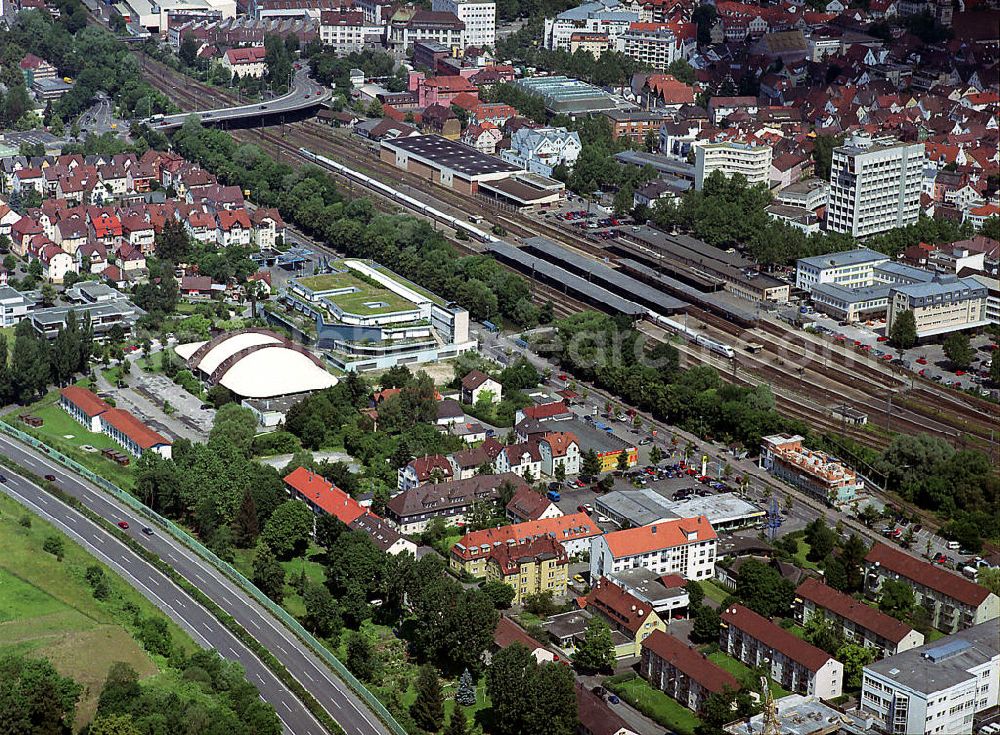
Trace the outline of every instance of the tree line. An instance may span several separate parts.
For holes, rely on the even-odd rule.
[[[65,386],[74,375],[88,370],[90,357],[94,348],[94,336],[89,317],[86,313],[81,321],[77,319],[75,312],[69,311],[66,324],[51,342],[36,332],[29,319],[22,320],[15,329],[13,345],[9,343],[6,335],[0,334],[0,405],[15,403],[27,405],[46,392],[50,385]]]

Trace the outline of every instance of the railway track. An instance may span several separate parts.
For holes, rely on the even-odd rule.
[[[848,402],[869,412],[873,420],[900,431],[930,431],[954,443],[962,431],[989,442],[992,417],[968,395],[954,401],[922,386],[897,399],[890,416],[887,402],[872,396],[870,388],[883,393],[902,391],[907,382],[821,343],[822,360],[810,351],[803,356],[803,346],[787,331],[762,319],[751,339],[765,345],[761,358],[749,358],[743,368],[764,376],[782,389],[794,393],[824,397],[831,405]],[[311,163],[297,151],[301,147],[335,157],[350,167],[390,185],[411,187],[426,192],[428,181],[408,172],[392,169],[354,141],[324,125],[311,121],[284,124],[282,136],[267,128],[229,131],[239,141],[263,144],[292,162]],[[540,235],[593,258],[607,257],[604,248],[547,223],[517,217],[477,199],[471,199],[442,187],[435,187],[431,195],[439,209],[451,208],[457,217],[477,213],[507,230],[516,239]],[[196,109],[206,104],[229,104],[237,101],[228,92],[184,78],[156,60],[146,60],[152,83],[185,109]],[[565,315],[589,307],[554,287],[532,281],[535,298],[551,300],[557,315]],[[713,330],[731,339],[748,339],[746,330],[700,309],[693,308],[690,313]],[[791,400],[787,399],[790,412],[820,426],[826,418],[808,415]],[[453,244],[462,254],[481,253],[475,243],[452,239]],[[399,204],[374,194],[379,210],[399,212]],[[800,360],[801,371],[791,372],[781,370],[790,360]],[[351,188],[360,184],[333,171],[329,172]],[[840,431],[832,419],[826,428]],[[871,443],[872,436],[865,433],[864,440]]]

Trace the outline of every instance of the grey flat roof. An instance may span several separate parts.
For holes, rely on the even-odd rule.
[[[1000,619],[994,619],[958,632],[937,641],[902,652],[866,666],[864,670],[874,672],[911,690],[925,694],[930,694],[975,678],[967,669],[981,665],[1000,653]]]
[[[705,515],[711,524],[722,524],[762,516],[766,513],[760,508],[731,493],[706,496],[693,496],[687,500],[671,500],[654,488],[642,488],[634,490],[613,491],[598,497],[595,502],[597,509],[604,507],[613,514],[626,518],[633,526],[644,526],[663,519],[688,518]]]
[[[609,575],[614,581],[618,582],[629,592],[641,600],[647,602],[655,607],[666,603],[670,600],[687,594],[686,590],[682,588],[667,589],[659,580],[659,576],[642,567],[638,567],[631,569],[623,570]]]
[[[628,441],[613,433],[609,433],[581,419],[575,417],[571,419],[555,422],[545,422],[550,424],[553,431],[566,431],[574,433],[580,442],[581,450],[593,449],[599,453],[617,451],[635,446],[634,442]]]
[[[80,316],[86,313],[90,315],[92,319],[102,317],[119,315],[125,318],[137,318],[145,314],[143,310],[127,301],[120,300],[67,306],[60,306],[36,310],[31,316],[33,321],[46,325],[64,322],[71,311]]]
[[[650,308],[658,311],[664,315],[670,314],[686,308],[689,304],[666,294],[656,288],[603,264],[573,252],[545,238],[538,237],[524,239],[525,246],[547,258],[560,264],[564,264],[571,270],[585,274],[589,280],[594,280],[621,293],[632,295],[636,300]]]
[[[877,260],[889,260],[888,256],[864,247],[851,250],[799,259],[796,264],[803,264],[822,269],[827,268],[861,264]]]
[[[637,151],[621,151],[614,156],[617,161],[638,166],[650,165],[661,174],[667,174],[694,181],[695,176],[695,166],[684,161],[671,158],[661,155]]]
[[[411,155],[427,160],[438,166],[449,169],[470,178],[495,173],[512,173],[522,171],[521,167],[506,162],[497,157],[485,154],[469,146],[450,140],[438,135],[422,135],[398,138],[382,142],[384,147],[403,150]]]
[[[503,241],[490,243],[486,249],[500,260],[514,265],[533,274],[537,274],[550,282],[559,284],[569,292],[577,294],[595,304],[602,305],[608,310],[632,316],[638,316],[646,313],[647,309],[637,303],[619,296],[543,259],[531,255]]]
[[[823,283],[812,286],[811,292],[814,299],[817,294],[822,294],[834,299],[837,299],[849,304],[876,299],[888,299],[891,286],[887,284],[876,286],[857,288],[847,288],[831,283]]]
[[[893,290],[905,294],[911,298],[928,300],[937,297],[943,297],[960,296],[963,291],[969,291],[969,297],[978,296],[985,297],[988,293],[987,287],[973,278],[953,278],[935,279],[927,282],[893,286]]]

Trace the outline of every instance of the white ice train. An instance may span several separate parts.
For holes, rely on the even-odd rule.
[[[299,153],[306,158],[352,179],[402,204],[408,208],[422,213],[457,230],[463,230],[471,237],[481,242],[498,242],[500,239],[463,219],[447,214],[376,179],[354,170],[326,157],[314,153],[305,148],[299,148]]]
[[[686,326],[682,323],[662,316],[651,311],[647,315],[650,320],[671,330],[702,347],[730,359],[735,358],[735,351],[731,346],[709,337]]]

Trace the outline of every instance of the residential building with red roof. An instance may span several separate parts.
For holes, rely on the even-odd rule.
[[[346,493],[321,475],[305,467],[299,467],[285,477],[284,482],[294,496],[304,500],[314,512],[332,515],[346,525],[353,523],[359,517],[369,512]]]
[[[76,386],[68,386],[60,390],[60,398],[59,405],[71,416],[82,424],[90,431],[94,433],[101,433],[100,415],[112,408],[107,402],[89,390]]]
[[[233,48],[228,50],[222,58],[222,66],[226,68],[236,77],[243,77],[262,78],[268,69],[265,59],[266,52],[264,46],[251,46],[253,47]]]
[[[532,653],[539,664],[555,661],[558,656],[549,650],[508,617],[501,615],[494,631],[493,641],[496,650],[502,650],[515,643],[522,645]]]
[[[508,472],[516,474],[531,481],[540,478],[542,463],[540,450],[537,442],[530,441],[504,446],[498,455],[495,464],[495,470],[499,472]]]
[[[216,214],[217,223],[215,235],[216,243],[219,247],[238,247],[245,248],[250,246],[252,232],[250,219],[246,211],[242,209],[235,210],[221,209]]]
[[[815,615],[820,614],[842,629],[845,638],[876,650],[880,658],[923,645],[925,636],[905,623],[880,611],[876,608],[830,587],[818,579],[810,577],[804,580],[795,591],[796,617],[803,626]]]
[[[580,472],[581,462],[581,445],[574,432],[553,431],[545,434],[537,441],[541,462],[541,472],[546,475],[552,477],[556,476],[558,468],[562,467],[566,476],[576,475]]]
[[[515,424],[519,423],[526,418],[533,419],[538,421],[571,419],[573,415],[568,405],[562,401],[554,401],[525,407],[516,411]]]
[[[824,651],[810,644],[753,611],[739,604],[732,604],[721,612],[720,648],[752,669],[765,664],[772,679],[787,690],[827,700],[841,696],[843,680],[843,664]]]
[[[635,568],[644,568],[657,575],[678,574],[689,580],[709,579],[713,577],[717,550],[717,534],[705,516],[657,522],[651,525],[615,531],[596,538],[592,541],[590,561],[592,579]]]
[[[428,483],[402,492],[394,496],[387,502],[385,516],[402,534],[417,534],[423,532],[434,519],[440,517],[448,523],[461,527],[465,523],[466,515],[477,505],[484,505],[491,509],[499,509],[500,487],[510,482],[517,490],[526,486],[522,478],[512,474],[475,475],[469,478],[438,483]]]
[[[408,464],[398,470],[397,475],[397,488],[400,492],[408,490],[433,481],[446,481],[453,478],[453,468],[448,458],[442,455],[429,455],[411,460]]]
[[[261,249],[274,249],[279,243],[283,243],[284,239],[286,226],[277,209],[271,208],[258,207],[251,213],[251,222],[253,226],[253,234],[254,244]]]
[[[930,614],[930,625],[946,633],[952,633],[1000,617],[1000,598],[988,589],[951,572],[882,543],[875,543],[865,558],[865,591],[873,597],[877,597],[883,582],[888,579],[905,581],[913,588],[916,604],[924,607]]]
[[[506,506],[506,514],[508,519],[515,523],[552,518],[556,518],[563,515],[563,511],[544,494],[528,487],[523,487],[517,491]]]
[[[172,443],[162,435],[145,424],[132,414],[124,409],[112,408],[99,415],[103,432],[125,448],[130,453],[137,457],[141,457],[144,452],[151,451],[156,453],[165,459],[171,459]]]
[[[546,536],[511,544],[503,544],[491,548],[486,564],[486,580],[504,582],[514,589],[513,604],[520,604],[527,595],[549,593],[556,597],[566,595],[568,579],[569,558],[562,546],[553,538]]]
[[[642,644],[654,631],[665,631],[666,624],[651,606],[628,592],[622,587],[606,578],[596,577],[592,588],[586,597],[577,599],[579,606],[594,614],[598,614],[606,620],[613,631],[620,633],[623,637],[615,647],[616,658],[639,657]]]
[[[572,514],[473,531],[466,534],[452,547],[449,558],[450,567],[457,571],[464,571],[476,577],[484,577],[486,562],[493,549],[505,544],[509,545],[522,543],[539,538],[551,538],[558,542],[569,556],[579,556],[590,548],[590,539],[603,533],[585,512]]]
[[[654,688],[662,691],[694,712],[699,712],[709,696],[729,690],[735,692],[741,688],[740,684],[730,673],[711,662],[706,655],[664,631],[656,630],[642,642],[639,669],[639,673]]]
[[[578,681],[575,685],[579,731],[580,735],[638,735],[604,698],[588,689],[582,682]]]
[[[485,393],[489,393],[490,403],[500,403],[502,396],[502,387],[500,383],[490,376],[478,370],[472,370],[461,379],[461,400],[464,404],[475,405]]]

